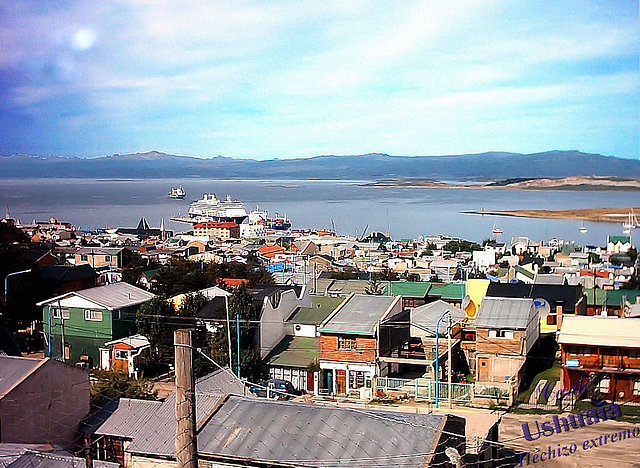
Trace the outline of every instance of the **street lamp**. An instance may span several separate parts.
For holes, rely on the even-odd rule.
[[[4,283],[4,296],[5,302],[7,301],[8,289],[8,280],[10,276],[12,276],[31,272],[31,269],[26,269],[28,270],[24,270],[10,273],[6,275]]]
[[[435,401],[435,407],[438,408],[439,404],[439,326],[441,321],[445,316],[449,316],[449,321],[450,323],[448,328],[449,348],[448,352],[449,366],[449,376],[448,385],[449,401],[451,404],[451,335],[450,337],[451,329],[451,312],[448,308],[440,317],[437,322],[436,327],[436,378]]]

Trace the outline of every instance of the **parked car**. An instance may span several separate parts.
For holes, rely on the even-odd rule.
[[[302,393],[294,388],[291,382],[278,379],[269,379],[266,381],[260,382],[259,385],[254,385],[249,388],[250,392],[259,397],[266,398],[267,396],[270,398],[287,399],[291,398],[295,395],[299,395]]]

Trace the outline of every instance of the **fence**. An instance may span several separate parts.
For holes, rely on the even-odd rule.
[[[436,381],[425,379],[402,379],[396,378],[378,377],[376,381],[377,388],[386,392],[390,390],[405,393],[410,397],[414,397],[416,400],[435,401],[436,391]],[[470,402],[473,397],[473,384],[451,383],[452,401],[461,402]],[[438,396],[441,401],[449,398],[449,386],[447,382],[438,382]]]

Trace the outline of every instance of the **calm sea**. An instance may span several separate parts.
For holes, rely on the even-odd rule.
[[[8,207],[12,216],[24,222],[47,219],[50,215],[83,228],[135,226],[144,215],[152,226],[159,226],[163,217],[166,226],[179,232],[187,229],[187,225],[168,221],[170,216],[187,213],[190,202],[200,198],[204,192],[215,192],[220,198],[229,195],[244,202],[247,211],[258,207],[268,210],[270,215],[286,214],[296,227],[331,227],[332,219],[338,233],[352,235],[368,226],[368,230],[388,231],[396,238],[435,234],[447,234],[478,241],[490,236],[494,224],[504,230],[503,239],[524,235],[537,240],[555,237],[591,244],[605,244],[606,234],[621,234],[621,225],[606,223],[585,223],[589,233],[579,234],[580,222],[565,220],[549,220],[470,215],[460,213],[466,210],[559,209],[630,206],[638,205],[638,194],[629,192],[576,192],[467,189],[408,189],[361,187],[362,181],[298,181],[171,179],[124,180],[39,179],[0,179],[0,208]],[[185,200],[174,200],[167,197],[170,187],[181,185],[188,191]]]

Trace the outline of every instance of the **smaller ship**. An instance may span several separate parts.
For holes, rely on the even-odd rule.
[[[172,187],[168,195],[170,198],[177,199],[184,199],[186,195],[186,190],[181,186],[179,187]]]
[[[279,230],[286,230],[290,229],[292,225],[289,219],[284,214],[284,217],[280,217],[276,211],[275,217],[267,220],[266,226],[268,229]]]
[[[584,226],[584,222],[581,222],[581,226],[579,228],[579,232],[582,233],[587,233],[588,231],[588,229]]]
[[[503,234],[503,230],[501,228],[497,227],[496,226],[495,222],[494,222],[492,230],[492,233],[498,236],[502,235]]]

